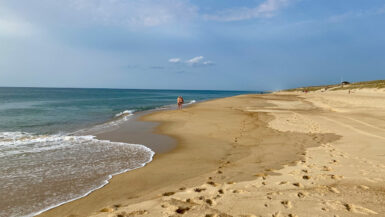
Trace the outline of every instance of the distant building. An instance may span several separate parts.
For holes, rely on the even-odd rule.
[[[342,81],[341,84],[343,85],[347,85],[351,83],[347,81],[346,81]]]

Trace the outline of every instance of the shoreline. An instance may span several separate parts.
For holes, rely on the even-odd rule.
[[[60,201],[56,204],[50,205],[45,208],[25,215],[26,216],[36,216],[67,203],[80,199],[105,186],[109,183],[113,176],[119,175],[131,171],[141,168],[152,161],[155,154],[159,154],[168,152],[176,146],[175,141],[170,137],[163,135],[154,134],[153,129],[160,123],[138,121],[141,117],[150,113],[167,110],[175,110],[175,105],[165,105],[158,108],[134,112],[127,110],[118,114],[114,118],[103,123],[87,127],[68,134],[70,136],[78,137],[91,136],[96,140],[101,142],[116,143],[123,143],[132,146],[139,146],[153,153],[150,160],[137,167],[133,168],[125,169],[109,174],[102,183],[95,185],[92,189],[88,190],[84,193],[80,194],[74,198],[63,201]],[[185,104],[186,108],[197,101],[193,100],[189,101],[191,102]],[[124,132],[118,130],[122,128]]]
[[[176,145],[172,138],[166,136],[153,134],[152,131],[160,123],[141,122],[140,118],[145,115],[155,112],[175,109],[170,105],[166,105],[164,109],[153,109],[136,112],[129,115],[129,119],[122,122],[115,126],[113,125],[108,125],[107,127],[99,128],[98,127],[118,121],[119,122],[119,118],[124,118],[126,117],[121,117],[113,119],[102,124],[100,124],[80,130],[70,134],[71,135],[87,135],[91,133],[98,140],[102,141],[126,143],[130,145],[137,145],[142,146],[154,153],[149,161],[136,168],[126,169],[109,175],[107,179],[99,186],[78,197],[53,205],[37,212],[26,215],[27,216],[37,216],[68,203],[81,199],[109,184],[111,179],[115,176],[129,172],[143,167],[152,162],[156,154],[166,153],[176,147]],[[129,128],[130,136],[125,135],[125,136],[117,138],[110,134],[117,131],[116,127],[122,127]],[[143,144],[136,143],[132,141],[140,141],[143,143],[143,134],[139,137],[132,136],[139,131],[137,131],[132,128],[140,127],[140,132],[146,135],[151,135],[150,139],[150,143]],[[194,102],[186,104],[188,106],[195,103],[195,99]],[[157,141],[156,145],[162,147],[155,147],[155,141]]]
[[[155,163],[160,161],[160,163],[169,161],[167,158],[172,154],[177,154],[181,152],[185,148],[183,145],[183,138],[178,137],[177,135],[173,135],[169,133],[165,133],[164,130],[167,126],[167,121],[158,120],[149,118],[155,114],[166,113],[175,111],[159,111],[152,113],[148,114],[142,117],[141,120],[158,122],[161,124],[155,129],[155,134],[165,134],[174,138],[180,146],[178,146],[174,149],[167,153],[163,154],[157,154],[152,162],[139,170],[134,170],[127,173],[121,174],[112,178],[110,183],[102,188],[97,190],[93,192],[89,195],[76,201],[71,202],[50,210],[41,214],[40,216],[62,216],[79,213],[81,215],[89,215],[93,213],[99,211],[94,208],[90,213],[89,211],[83,212],[79,212],[78,210],[74,210],[70,204],[76,203],[91,197],[98,192],[105,190],[106,192],[110,191],[109,187],[113,186],[115,182],[119,185],[128,180],[124,181],[117,180],[122,176],[130,176],[129,180],[135,182],[134,173],[138,173],[144,175],[138,171],[150,170],[151,172],[151,166],[156,166]],[[193,180],[199,176],[206,173],[209,173],[216,170],[218,166],[218,162],[216,163],[207,163],[211,166],[207,168],[207,165],[198,169],[194,174],[190,174],[190,176],[184,177],[179,176],[179,180],[184,182],[188,185],[191,186],[200,182],[202,182],[202,180],[198,178],[200,180]],[[150,197],[146,197],[136,200],[135,199],[130,202],[136,202],[140,201],[144,199],[151,198],[155,197],[170,188],[170,183],[163,183],[167,177],[162,177],[161,184],[154,188],[159,191],[155,194],[153,193]],[[250,180],[254,177],[248,175],[244,176],[240,176],[239,174],[234,174],[231,178],[229,177],[221,181],[229,181],[230,179],[233,181],[239,181]],[[216,99],[192,105],[181,111],[185,111],[198,105],[205,104],[210,104],[215,103],[218,101],[229,99],[230,98],[223,98],[219,99]],[[244,148],[241,152],[236,155],[239,155],[231,158],[236,161],[243,158],[247,158],[248,152],[247,148]],[[259,172],[264,172],[266,166],[270,170],[275,167],[281,167],[283,163],[279,163],[273,166],[271,165],[265,165],[261,164],[260,167]],[[131,194],[140,194],[147,192],[142,187],[142,190],[131,191]],[[298,156],[293,159],[291,156],[288,160],[282,159],[283,161],[292,163],[294,160],[301,156]],[[226,157],[224,153],[221,153],[216,159],[218,161]],[[231,148],[232,144],[229,144],[232,142],[227,142],[226,147],[228,152]],[[107,205],[99,202],[98,207],[108,206]],[[240,95],[242,96],[230,97],[231,98],[235,98],[249,95]],[[266,115],[265,119],[268,119],[268,115]],[[157,168],[165,166],[159,166],[158,164]],[[179,170],[184,170],[183,168],[179,168]],[[210,159],[206,159],[207,161],[211,161]],[[90,210],[89,207],[85,210]],[[247,114],[245,117],[249,117]],[[105,193],[101,193],[102,196]],[[68,208],[65,206],[71,206]],[[122,178],[123,180],[126,178]]]
[[[350,216],[373,215],[385,212],[385,198],[382,193],[384,184],[385,167],[381,153],[385,153],[383,138],[385,113],[381,109],[384,105],[385,94],[360,92],[350,95],[342,92],[305,94],[284,92],[259,95],[243,95],[213,100],[196,104],[181,111],[159,111],[143,116],[141,120],[161,123],[155,128],[155,133],[172,136],[179,146],[169,152],[157,155],[151,163],[140,169],[113,177],[110,184],[81,199],[65,204],[39,216],[69,216],[73,217],[88,216],[100,217],[121,216],[144,216],[148,217],[171,216],[241,216],[253,217],[258,215],[267,216]],[[362,194],[366,198],[365,202],[361,201]],[[365,113],[369,108],[370,114]]]
[[[55,205],[53,205],[37,212],[26,215],[27,216],[37,216],[42,214],[43,213],[61,206],[68,203],[78,200],[82,198],[86,197],[93,192],[104,187],[105,186],[110,183],[110,181],[114,176],[129,172],[134,170],[139,169],[145,166],[152,161],[156,153],[152,151],[152,150],[148,148],[149,150],[153,152],[153,154],[150,160],[147,162],[136,168],[130,169],[125,169],[119,172],[111,174],[108,177],[100,186],[85,193],[85,194],[75,198],[71,199],[67,201],[61,202]],[[147,148],[146,146],[142,145],[140,146],[145,146],[143,147]]]
[[[127,120],[121,121],[120,118],[127,118],[125,116],[114,118],[104,123],[88,127],[84,129],[78,130],[73,133],[70,133],[70,135],[80,136],[89,135],[95,136],[95,139],[102,141],[125,143],[132,145],[140,145],[150,150],[154,153],[151,160],[139,167],[131,169],[125,169],[119,172],[111,174],[108,177],[102,185],[91,190],[81,196],[65,201],[28,215],[26,216],[38,216],[43,214],[46,212],[71,202],[81,199],[106,186],[114,176],[117,176],[143,167],[150,163],[154,160],[155,155],[164,154],[176,148],[176,143],[175,139],[166,135],[155,133],[155,130],[160,123],[159,122],[145,121],[141,121],[142,117],[154,113],[167,110],[176,110],[176,106],[172,104],[173,105],[165,105],[159,108],[155,108],[148,110],[139,111],[130,113]],[[196,100],[192,100],[185,104],[184,109],[196,103]],[[217,98],[200,101],[200,102],[204,102],[221,98]],[[118,128],[122,128],[125,132],[119,132]],[[116,125],[113,123],[117,122]]]

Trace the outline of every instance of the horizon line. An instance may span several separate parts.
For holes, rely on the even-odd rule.
[[[121,88],[101,87],[59,87],[39,86],[0,86],[0,88],[33,88],[52,89],[101,89],[120,90],[173,90],[178,91],[176,90],[185,91],[229,91],[248,92],[270,92],[271,90],[234,90],[228,89],[229,90],[221,89],[174,89],[154,88]]]

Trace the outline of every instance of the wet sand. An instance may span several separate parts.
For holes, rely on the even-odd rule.
[[[381,134],[372,131],[371,139],[375,137],[379,140],[368,140],[367,135],[366,129],[357,129],[364,132],[357,137],[348,130],[344,129],[345,125],[357,128],[349,123],[335,124],[342,118],[340,113],[324,109],[328,105],[338,110],[341,105],[325,102],[329,96],[303,96],[296,93],[279,93],[281,94],[246,95],[214,100],[195,104],[181,111],[172,110],[155,112],[141,117],[141,120],[160,123],[155,129],[155,134],[171,136],[176,142],[176,147],[169,152],[157,154],[152,162],[142,168],[113,177],[109,184],[86,197],[45,212],[41,216],[181,216],[334,216],[348,216],[381,213],[384,202],[383,186],[384,180],[380,178],[384,173],[385,166],[379,160],[381,156],[373,156],[375,152],[384,154],[384,148],[377,145],[383,142]],[[121,128],[114,139],[124,138],[125,129]],[[372,125],[380,132],[384,130],[378,121]],[[360,194],[368,199],[363,203],[359,203]],[[363,149],[367,141],[371,144],[371,149]],[[369,180],[361,180],[363,176]],[[325,121],[325,117],[331,121]]]
[[[105,129],[90,133],[96,137],[101,140],[108,140],[118,142],[122,142],[132,144],[142,144],[151,149],[157,154],[165,153],[170,151],[176,147],[176,140],[171,137],[161,134],[154,133],[154,129],[160,124],[156,122],[149,122],[139,121],[142,117],[156,111],[152,110],[137,113],[126,121],[116,127],[112,127],[109,129]]]

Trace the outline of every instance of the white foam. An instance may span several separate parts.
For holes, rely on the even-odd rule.
[[[134,115],[132,114],[136,111],[134,110],[126,110],[124,111],[119,113],[115,115],[115,117],[128,116]]]
[[[73,174],[79,174],[83,171],[93,174],[89,169],[93,169],[100,172],[105,169],[104,174],[97,183],[84,183],[85,188],[76,192],[68,192],[69,194],[58,197],[54,196],[51,200],[45,201],[40,201],[34,209],[33,203],[26,203],[31,205],[31,214],[23,213],[16,214],[16,216],[34,216],[65,203],[81,198],[106,185],[113,176],[122,173],[145,166],[147,163],[151,162],[155,153],[150,149],[142,145],[116,142],[112,142],[107,140],[99,140],[91,135],[82,136],[62,135],[37,135],[21,132],[0,132],[0,160],[4,162],[3,172],[10,168],[18,167],[17,171],[3,174],[4,183],[0,192],[10,191],[11,195],[13,191],[7,190],[10,186],[20,186],[12,180],[27,180],[32,183],[33,178],[36,182],[36,178],[58,177],[57,170],[46,169],[56,165],[51,163],[47,164],[48,167],[29,167],[36,160],[46,162],[50,162],[51,158],[70,165],[65,171],[59,166],[64,173],[60,177],[67,178]],[[93,168],[94,166],[85,164],[75,166],[77,164],[84,161],[79,161],[79,156],[83,156],[83,154],[88,155],[92,159],[100,160],[98,156],[101,154],[123,157],[123,161],[109,162],[113,164],[104,166],[104,160],[100,161],[97,168]],[[6,162],[17,162],[25,166],[24,161],[28,160],[26,170],[11,163],[8,166]],[[67,159],[72,160],[76,163],[72,166]],[[23,182],[23,186],[28,186],[28,183]],[[51,156],[59,157],[60,159],[56,158]],[[31,158],[28,156],[36,156]],[[125,156],[133,156],[128,158]]]
[[[196,100],[192,100],[185,105],[188,105],[196,103]]]
[[[96,187],[93,189],[82,195],[66,201],[50,206],[44,209],[34,213],[32,213],[21,217],[31,217],[36,216],[42,213],[52,209],[58,207],[62,205],[79,199],[85,197],[94,191],[99,189],[103,187],[109,183],[109,180],[111,180],[113,176],[117,175],[133,170],[143,167],[148,163],[152,161],[155,154],[152,150],[143,145],[135,144],[129,144],[131,145],[138,146],[150,152],[151,152],[151,156],[149,160],[146,162],[137,167],[129,169],[126,169],[110,175],[108,177],[101,185]],[[109,142],[111,141],[104,140],[103,141]],[[119,143],[122,144],[124,143]]]
[[[95,142],[100,141],[94,138],[96,137],[90,135],[82,136],[54,135],[36,135],[28,133],[20,132],[0,132],[0,145],[1,149],[0,156],[1,157],[12,155],[19,154],[35,153],[45,151],[58,149],[67,147],[74,143]]]

